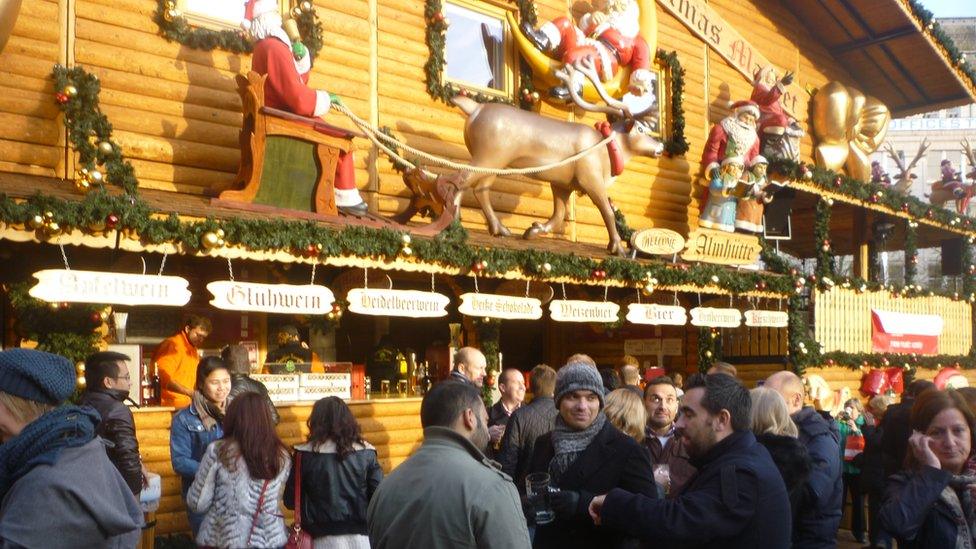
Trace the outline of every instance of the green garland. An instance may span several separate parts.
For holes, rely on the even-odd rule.
[[[486,381],[483,385],[482,390],[482,396],[485,402],[486,408],[490,408],[492,404],[492,387],[488,382],[488,378],[494,374],[495,384],[497,384],[499,369],[499,361],[498,361],[501,321],[496,319],[486,318],[475,319],[475,327],[477,331],[480,349],[486,358]]]
[[[698,333],[698,371],[704,375],[714,362],[722,360],[722,333],[720,329],[714,328],[700,327]]]
[[[919,0],[908,0],[909,7],[913,13],[921,22],[923,27],[930,28],[933,36],[938,44],[944,49],[947,56],[954,65],[968,77],[972,85],[976,87],[976,69],[972,65],[965,62],[962,51],[955,45],[954,41],[949,34],[945,32],[934,18],[934,14],[927,9]]]
[[[821,198],[817,203],[815,209],[814,238],[814,243],[817,247],[816,252],[816,265],[815,272],[818,278],[822,280],[829,278],[831,279],[836,276],[836,268],[831,246],[830,237],[831,203],[829,198]]]
[[[656,55],[658,60],[667,66],[671,83],[669,104],[671,109],[670,118],[671,133],[664,143],[666,153],[672,156],[679,156],[685,154],[689,149],[689,144],[685,136],[685,120],[683,106],[683,95],[685,71],[679,61],[676,51],[667,52],[659,49]]]
[[[38,349],[67,357],[75,364],[98,350],[99,335],[94,331],[102,324],[101,311],[106,307],[86,304],[49,303],[36,299],[28,294],[30,284],[24,283],[11,286],[8,294],[17,319],[15,328],[21,335],[38,343]],[[56,310],[58,314],[52,314],[52,310]]]
[[[917,275],[917,262],[918,258],[917,239],[917,224],[911,220],[905,220],[905,233],[904,258],[905,272],[904,281],[906,286],[913,286]]]
[[[170,41],[179,43],[198,50],[209,51],[219,49],[239,54],[250,53],[253,49],[253,45],[242,30],[214,30],[191,26],[183,15],[176,9],[173,0],[157,0],[157,8],[153,16],[163,37]],[[323,28],[314,8],[303,9],[304,2],[293,9],[292,14],[295,18],[301,35],[303,44],[308,48],[311,61],[316,59],[324,44],[324,35]]]
[[[57,104],[64,115],[64,122],[70,144],[78,154],[79,172],[77,181],[90,180],[90,174],[97,173],[102,175],[97,166],[105,166],[103,180],[122,187],[127,194],[136,194],[138,184],[132,165],[122,156],[120,147],[112,141],[112,125],[101,111],[99,104],[100,83],[96,76],[88,73],[79,67],[69,69],[60,65],[55,65],[51,75],[56,93]]]

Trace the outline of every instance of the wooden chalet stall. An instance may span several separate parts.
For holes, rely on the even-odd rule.
[[[857,387],[860,362],[878,366],[904,357],[884,357],[866,346],[865,307],[942,315],[951,334],[942,341],[945,365],[958,361],[971,368],[973,269],[960,275],[958,297],[871,285],[867,231],[878,218],[898,221],[887,249],[917,247],[962,237],[966,265],[976,220],[891,195],[836,166],[807,172],[822,161],[824,144],[847,151],[849,144],[815,124],[818,89],[858,88],[871,98],[876,139],[889,118],[973,101],[975,73],[962,67],[908,1],[638,0],[640,36],[648,46],[655,108],[612,119],[616,133],[588,138],[603,167],[597,186],[549,184],[505,168],[539,167],[541,159],[502,162],[486,196],[501,223],[516,235],[528,232],[538,239],[491,237],[477,197],[463,187],[469,154],[464,113],[450,101],[513,104],[506,117],[540,114],[529,123],[574,122],[574,135],[591,135],[602,116],[548,98],[557,81],[546,57],[517,26],[521,20],[535,28],[561,16],[579,17],[588,6],[563,0],[280,0],[312,56],[308,86],[342,98],[321,120],[247,101],[249,83],[264,81],[252,69],[252,46],[237,29],[244,11],[239,0],[0,0],[0,183],[0,246],[3,346],[34,342],[79,361],[90,349],[120,342],[126,329],[143,357],[175,330],[185,311],[214,316],[216,329],[206,348],[247,341],[262,364],[281,325],[295,322],[325,362],[368,363],[381,335],[447,374],[449,349],[463,343],[482,346],[492,367],[561,364],[570,353],[589,352],[600,365],[614,365],[625,353],[672,373],[691,374],[723,356],[736,364],[748,385],[788,366],[822,376],[834,390]],[[753,73],[766,67],[795,76],[775,102],[803,131],[795,157],[771,161],[769,173],[796,190],[790,239],[774,245],[753,235],[723,233],[699,224],[708,176],[702,163],[712,127],[730,115],[730,104],[754,94]],[[118,296],[59,295],[39,302],[26,297],[37,271],[70,269],[99,275],[181,279],[186,299],[121,302]],[[350,404],[387,472],[407,458],[422,440],[416,395],[399,398],[351,398]],[[167,446],[172,409],[148,406],[135,413],[146,466],[163,476],[157,533],[183,532],[188,528]],[[215,304],[207,288],[214,281],[330,293],[334,298],[298,312]],[[347,147],[353,155],[352,173],[369,213],[336,215],[329,187],[340,183],[329,169]],[[444,312],[415,321],[401,309],[363,311],[365,291],[414,291]],[[612,178],[614,151],[603,144],[644,130],[664,147],[664,155],[637,154]],[[310,402],[281,402],[281,437],[291,445],[306,436]],[[858,270],[845,282],[827,266],[834,254],[855,256]],[[612,232],[637,233],[623,257],[609,257],[605,247]],[[538,225],[566,200],[563,226],[548,236]],[[629,65],[605,84],[617,100],[628,88]],[[919,377],[932,377],[937,358],[907,365]],[[519,138],[516,125],[491,138],[497,147]],[[615,225],[600,209],[607,194],[617,212]],[[837,319],[860,322],[856,331],[840,331]],[[529,312],[522,315],[491,314],[491,306]],[[589,82],[582,96],[592,104],[598,96]],[[151,369],[139,377],[151,395]],[[459,213],[452,208],[451,193],[461,194]],[[354,375],[351,393],[365,389]],[[51,329],[70,338],[44,338]],[[282,147],[281,134],[299,138]]]

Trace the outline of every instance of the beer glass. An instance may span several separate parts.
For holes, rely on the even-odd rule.
[[[555,513],[551,506],[550,496],[552,489],[550,486],[550,475],[547,473],[533,473],[526,476],[526,495],[531,506],[534,519],[536,525],[542,525],[550,523],[555,519]]]

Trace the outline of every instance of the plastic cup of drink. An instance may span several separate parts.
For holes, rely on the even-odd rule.
[[[551,506],[551,498],[550,475],[547,473],[533,473],[526,476],[526,495],[531,505],[534,516],[534,521],[536,525],[542,525],[550,523],[555,519],[555,513]]]

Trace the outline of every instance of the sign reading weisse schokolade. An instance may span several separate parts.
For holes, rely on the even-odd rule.
[[[759,310],[749,310],[744,313],[745,319],[745,325],[749,327],[772,327],[776,328],[788,326],[788,314],[783,311]]]
[[[207,288],[214,296],[210,303],[216,308],[228,310],[271,313],[320,315],[330,312],[335,298],[333,292],[327,287],[316,285],[295,285],[252,283],[232,281],[215,281],[207,284]]]
[[[758,238],[754,236],[701,228],[689,234],[685,250],[681,256],[684,260],[726,265],[747,265],[755,263],[758,259],[761,249]]]
[[[631,245],[640,252],[652,255],[672,255],[681,252],[685,245],[685,239],[678,233],[669,229],[657,228],[653,228],[636,231],[631,238]]]
[[[680,326],[686,324],[687,320],[686,310],[680,306],[673,306],[654,304],[629,304],[626,319],[630,322],[636,324],[663,325],[669,325]]]
[[[541,318],[542,314],[541,303],[538,299],[494,294],[478,293],[465,293],[460,296],[462,301],[458,309],[463,315],[471,316],[514,320],[521,319],[527,319],[532,320]]]
[[[36,272],[32,275],[38,279],[38,283],[28,291],[30,295],[43,301],[130,305],[183,306],[190,300],[191,294],[188,289],[188,281],[182,277],[170,276],[129,274],[63,269],[50,269]]]
[[[736,309],[699,307],[691,309],[691,324],[695,326],[704,327],[727,328],[735,328],[740,326],[742,317],[742,313]]]
[[[618,304],[610,302],[594,302],[578,300],[553,300],[549,306],[551,320],[562,322],[586,322],[609,323],[617,322],[620,308]]]
[[[349,303],[348,310],[355,313],[378,316],[392,316],[416,318],[426,318],[447,316],[446,306],[451,302],[447,296],[433,292],[427,292],[411,290],[402,290],[358,288],[348,291],[347,298]]]

